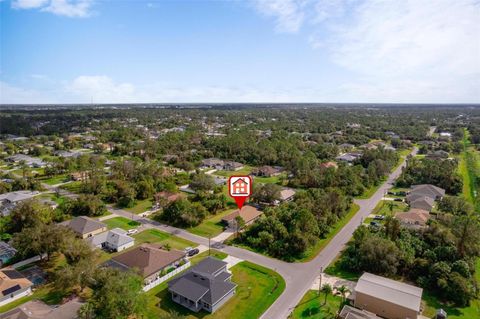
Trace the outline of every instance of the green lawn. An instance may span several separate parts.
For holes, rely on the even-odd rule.
[[[460,160],[458,168],[463,180],[463,186],[462,193],[466,200],[472,203],[477,211],[480,211],[480,201],[478,197],[480,193],[480,183],[477,181],[480,180],[480,165],[478,164],[480,161],[480,153],[473,148],[470,144],[468,131],[464,128],[464,136],[462,141],[463,143],[464,149],[460,157]]]
[[[353,281],[358,281],[358,280],[361,275],[361,273],[352,272],[348,271],[345,270],[340,267],[340,262],[341,252],[330,265],[325,269],[325,273],[329,275],[334,276],[348,280]]]
[[[164,245],[169,244],[171,248],[176,249],[182,250],[188,247],[195,247],[198,245],[195,243],[176,236],[160,231],[156,229],[148,229],[137,234],[133,236],[136,244],[147,243],[156,243]]]
[[[372,214],[379,215],[383,215],[387,216],[393,213],[406,211],[408,209],[408,205],[407,204],[403,202],[393,201],[381,200],[377,205],[372,212]],[[389,205],[391,204],[392,206]]]
[[[77,193],[77,194],[81,193],[82,186],[82,182],[80,181],[74,181],[69,183],[61,186],[59,187],[73,193]]]
[[[62,292],[54,291],[52,284],[47,284],[36,288],[34,292],[30,296],[26,296],[0,307],[0,314],[10,310],[31,300],[37,299],[41,300],[46,303],[51,305],[58,304],[61,302],[64,296]]]
[[[190,258],[190,262],[194,265],[201,261],[202,260],[206,257],[209,256],[209,254],[208,250],[199,254],[194,256],[195,257]],[[210,256],[223,260],[224,259],[228,256],[227,254],[220,251],[214,250],[216,249],[211,249],[210,253]]]
[[[442,302],[428,292],[424,290],[423,293],[422,304],[423,302],[424,308],[423,315],[431,319],[435,314],[436,309],[443,308],[447,313],[449,319],[465,319],[480,318],[480,300],[478,299],[472,301],[470,306],[462,308],[458,308],[450,306]]]
[[[235,171],[230,171],[218,170],[213,174],[218,176],[229,177],[235,175],[248,175],[251,173],[252,169],[252,167],[248,165],[245,165],[242,169]]]
[[[58,175],[51,177],[43,177],[38,179],[43,183],[50,185],[54,185],[70,181],[70,179],[68,175],[66,174],[61,174],[63,175]]]
[[[294,261],[298,262],[306,262],[311,260],[317,256],[320,252],[333,238],[350,220],[357,212],[360,207],[356,204],[352,204],[349,213],[334,226],[330,231],[326,238],[321,239],[313,246],[306,250],[303,257]]]
[[[140,214],[152,208],[153,202],[153,200],[151,199],[147,199],[143,200],[137,200],[135,206],[134,206],[130,208],[124,208],[124,210],[126,210],[135,214]]]
[[[129,230],[135,228],[140,225],[140,223],[136,221],[134,221],[124,217],[116,217],[108,219],[101,221],[107,225],[109,229],[116,228],[120,228],[125,230]]]
[[[333,318],[335,314],[339,311],[342,303],[341,297],[332,294],[328,295],[325,304],[325,295],[322,293],[319,295],[318,291],[314,290],[309,290],[304,296],[295,309],[292,314],[289,318],[299,319],[306,318],[322,319]]]
[[[278,184],[280,180],[280,176],[264,177],[256,177],[255,175],[254,179],[254,183],[258,183],[269,184],[267,183],[274,184]]]
[[[236,265],[230,269],[233,275],[232,281],[238,285],[235,295],[225,304],[213,314],[202,311],[198,313],[194,313],[179,305],[173,302],[167,288],[167,283],[162,284],[148,292],[148,313],[147,318],[155,319],[173,310],[185,316],[186,319],[200,318],[211,319],[249,319],[257,318],[275,301],[285,288],[285,283],[283,279],[280,275],[273,271],[255,264],[245,261]]]
[[[210,237],[208,236],[214,237],[223,232],[225,226],[221,222],[222,218],[233,211],[235,209],[228,209],[224,211],[207,219],[205,219],[202,223],[197,226],[186,229],[192,233],[201,236],[206,237]]]

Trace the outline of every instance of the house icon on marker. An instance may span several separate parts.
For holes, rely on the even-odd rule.
[[[239,178],[239,179],[232,183],[233,193],[234,194],[248,194],[247,188],[249,183],[242,178]]]

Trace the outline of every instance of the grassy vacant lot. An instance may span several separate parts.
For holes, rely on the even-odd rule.
[[[358,281],[358,279],[361,275],[360,273],[352,272],[351,272],[344,270],[340,267],[340,263],[339,261],[341,254],[336,257],[336,259],[325,269],[325,273],[329,275],[334,276],[348,280],[353,281]]]
[[[222,218],[233,211],[235,209],[228,209],[224,211],[204,220],[202,223],[197,226],[186,229],[192,233],[200,236],[207,237],[209,236],[214,237],[223,232],[224,226],[221,222]]]
[[[241,262],[230,269],[233,275],[232,281],[238,285],[235,295],[225,304],[213,314],[202,311],[198,313],[194,313],[179,305],[173,302],[167,288],[167,283],[158,286],[147,293],[149,297],[148,304],[148,314],[147,318],[157,318],[173,310],[183,315],[188,319],[200,318],[211,319],[221,319],[225,318],[234,319],[252,319],[257,318],[275,301],[285,288],[285,283],[279,274],[271,270],[249,262]]]
[[[372,214],[379,215],[383,215],[387,216],[391,214],[391,213],[402,212],[408,209],[408,205],[406,203],[402,202],[386,200],[381,200],[377,205],[372,212]]]
[[[324,319],[329,318],[333,318],[335,314],[339,311],[342,303],[341,297],[337,296],[331,294],[327,296],[327,300],[324,304],[325,299],[325,295],[322,293],[319,295],[318,291],[314,290],[309,290],[304,296],[295,309],[290,317],[296,319],[307,318]]]
[[[350,220],[356,213],[359,209],[359,206],[357,204],[353,204],[348,214],[335,225],[331,230],[327,237],[319,240],[316,245],[312,247],[306,251],[303,257],[295,261],[299,262],[306,262],[311,260],[317,256],[320,252],[333,238]]]
[[[82,182],[80,181],[74,181],[67,184],[60,186],[60,188],[64,189],[70,192],[80,194],[81,192],[82,186]]]
[[[124,210],[131,212],[135,214],[140,214],[152,208],[153,203],[152,199],[146,199],[144,200],[137,200],[135,205],[133,207],[129,208],[124,208]]]
[[[463,187],[462,192],[466,200],[472,203],[475,207],[477,211],[480,211],[480,201],[477,196],[480,196],[480,183],[477,181],[480,180],[480,153],[473,148],[470,144],[468,131],[465,128],[464,133],[463,142],[464,150],[460,157],[459,167],[458,168],[463,180]]]
[[[131,220],[124,217],[115,217],[103,221],[108,227],[109,229],[116,228],[121,228],[125,230],[129,230],[135,228],[140,225],[140,223],[136,221]]]
[[[235,175],[248,175],[251,173],[252,169],[252,167],[248,165],[245,165],[242,169],[235,171],[231,171],[217,170],[214,174],[219,176],[228,177]]]
[[[38,179],[43,183],[50,185],[54,185],[70,181],[70,179],[68,175],[66,174],[60,174],[62,175],[58,175],[51,177],[43,177]]]
[[[170,234],[160,231],[156,229],[148,229],[137,234],[133,236],[136,244],[147,243],[156,243],[164,245],[168,244],[172,248],[182,250],[187,247],[194,247],[198,245],[192,242]]]

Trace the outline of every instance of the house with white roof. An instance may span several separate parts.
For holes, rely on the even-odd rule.
[[[423,289],[418,287],[397,281],[380,276],[365,272],[359,279],[354,290],[354,306],[359,309],[368,311],[386,319],[407,319],[405,318],[414,319],[419,318]]]
[[[114,229],[101,233],[87,239],[90,244],[94,247],[108,249],[117,252],[122,251],[133,246],[135,242],[134,238],[128,236],[127,231],[119,228],[114,228]]]

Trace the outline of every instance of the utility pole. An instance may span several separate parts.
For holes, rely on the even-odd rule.
[[[319,294],[321,293],[322,287],[322,279],[323,267],[320,267],[320,271],[319,282]]]
[[[211,251],[211,236],[210,234],[208,238],[209,240],[209,248],[208,253],[210,257]]]

